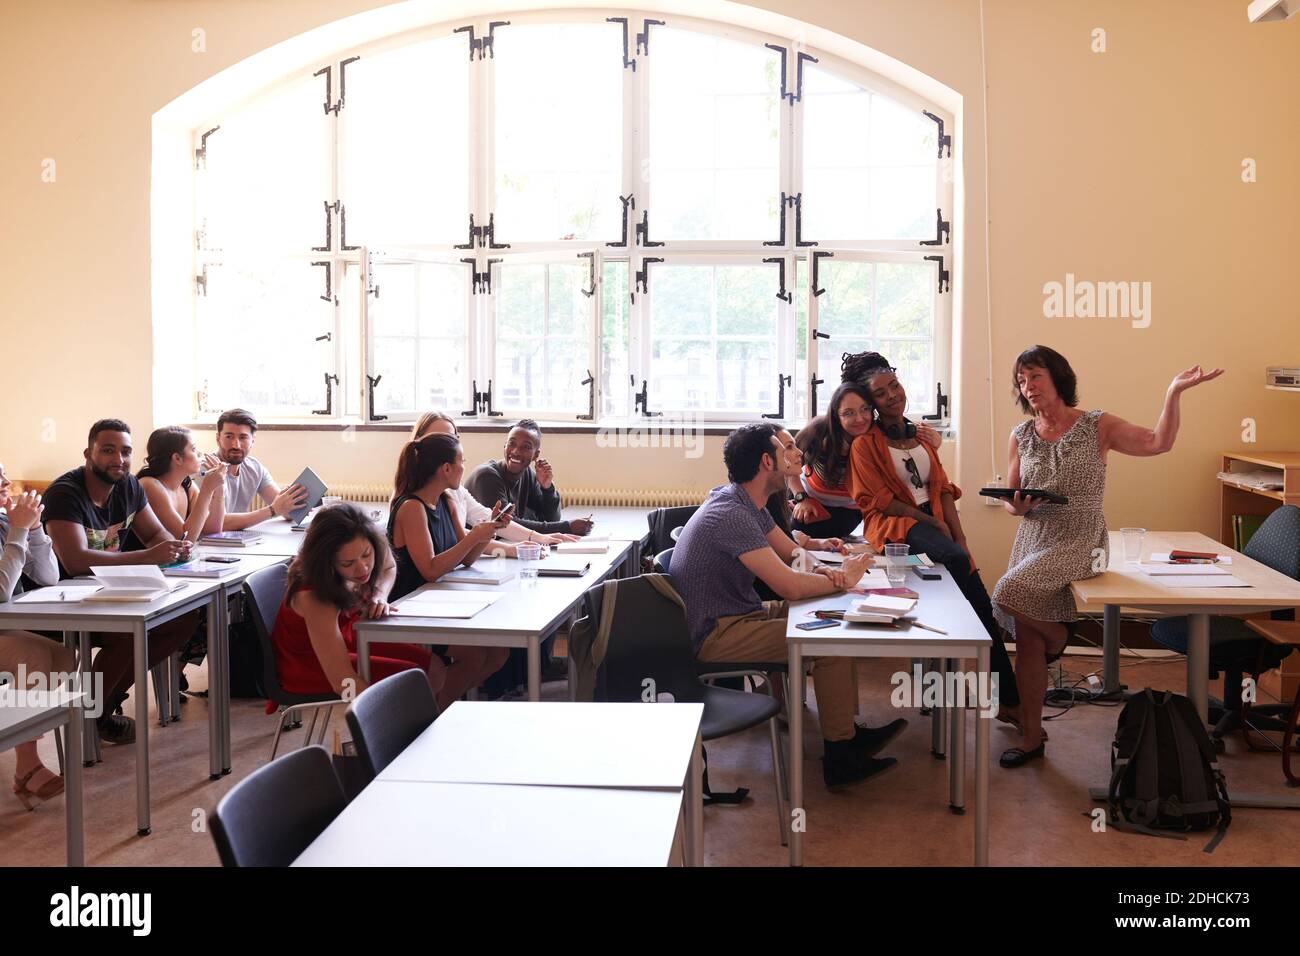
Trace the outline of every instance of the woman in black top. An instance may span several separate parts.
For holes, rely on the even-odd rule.
[[[468,567],[484,552],[496,531],[509,521],[500,517],[499,508],[493,509],[493,520],[482,523],[467,531],[448,493],[459,485],[465,469],[460,443],[451,436],[438,433],[404,445],[394,480],[394,497],[390,510],[388,533],[398,571],[389,599],[395,601],[461,565]],[[446,681],[438,696],[441,708],[449,705],[467,690],[478,685],[502,666],[508,654],[505,648],[454,646],[440,652],[451,658]]]

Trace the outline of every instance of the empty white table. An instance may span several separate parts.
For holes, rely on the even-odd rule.
[[[0,752],[37,738],[49,731],[64,727],[66,746],[64,764],[67,866],[84,866],[82,733],[81,728],[83,692],[75,691],[30,691],[7,686],[0,688]]]
[[[377,782],[462,783],[684,791],[687,854],[696,866],[703,863],[702,772],[700,737],[703,704],[476,702],[457,701],[379,774]]]
[[[923,581],[910,572],[905,584],[921,596],[910,617],[948,631],[944,634],[915,627],[898,629],[840,622],[838,627],[809,631],[796,629],[797,624],[815,620],[812,611],[820,609],[848,609],[863,596],[845,593],[790,603],[787,626],[790,675],[802,675],[804,657],[934,658],[940,660],[975,660],[977,674],[988,674],[992,640],[944,567],[938,567],[940,581]],[[988,865],[988,719],[976,717],[974,860],[977,866]],[[959,813],[964,803],[965,707],[953,707],[950,748],[950,805]],[[790,784],[792,815],[803,808],[802,708],[794,705],[790,709]],[[791,827],[790,845],[791,865],[803,865],[803,832],[807,824],[803,827]],[[791,700],[800,700],[798,684],[792,684]]]
[[[528,693],[530,702],[540,700],[540,649],[542,641],[560,627],[581,601],[587,589],[608,578],[623,561],[632,543],[625,541],[610,541],[607,553],[570,556],[589,559],[591,567],[582,577],[544,577],[525,584],[517,575],[520,562],[511,558],[487,558],[474,562],[474,570],[504,569],[516,573],[516,577],[500,585],[438,582],[424,586],[414,593],[433,590],[497,596],[497,600],[470,619],[427,617],[393,616],[380,620],[361,620],[354,625],[360,677],[370,681],[370,644],[380,642],[527,648],[528,657]]]
[[[292,865],[297,866],[593,866],[666,866],[671,859],[682,804],[681,791],[673,791],[376,781],[364,789]]]
[[[89,632],[129,635],[133,638],[136,754],[137,830],[142,837],[151,831],[149,797],[148,630],[204,606],[209,608],[207,627],[209,647],[221,647],[227,636],[217,630],[224,615],[224,588],[213,580],[191,579],[182,588],[152,602],[18,603],[11,601],[0,604],[0,630],[60,631],[79,634],[80,666],[85,687],[90,690]],[[223,724],[219,706],[210,706],[209,714],[210,772],[219,776],[222,755],[220,742]],[[224,686],[225,655],[220,653],[209,661],[210,669],[216,669],[218,686]],[[102,706],[104,702],[93,699],[87,702]]]

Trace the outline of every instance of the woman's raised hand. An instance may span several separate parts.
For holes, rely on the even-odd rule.
[[[1179,393],[1197,385],[1213,380],[1223,374],[1224,369],[1218,367],[1207,372],[1199,365],[1195,365],[1177,374],[1173,379],[1170,386],[1170,390],[1175,393]]]

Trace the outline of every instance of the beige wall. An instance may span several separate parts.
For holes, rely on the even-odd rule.
[[[1172,372],[1196,362],[1228,366],[1225,379],[1189,394],[1178,448],[1158,461],[1113,460],[1106,501],[1110,523],[1216,530],[1216,454],[1241,445],[1241,419],[1258,421],[1258,448],[1300,448],[1300,397],[1263,390],[1265,364],[1300,364],[1300,326],[1291,286],[1300,249],[1300,195],[1295,158],[1300,152],[1300,22],[1249,26],[1243,0],[1093,0],[1077,3],[986,0],[989,202],[986,210],[979,6],[974,0],[771,0],[757,5],[842,34],[915,66],[965,98],[959,140],[964,191],[955,287],[961,316],[955,406],[962,438],[957,480],[970,490],[1004,469],[1005,435],[1018,419],[1008,393],[1008,364],[1021,347],[1044,341],[1069,355],[1080,375],[1082,404],[1152,423]],[[142,434],[152,427],[149,205],[151,115],[195,84],[255,52],[332,20],[385,4],[364,0],[186,1],[12,0],[0,6],[0,114],[6,120],[0,156],[0,340],[5,342],[0,454],[13,476],[48,477],[78,462],[88,421],[109,412],[129,419]],[[704,487],[721,478],[718,438],[706,439],[704,456],[693,460],[674,450],[600,450],[589,436],[553,436],[546,447],[562,478],[582,486]],[[263,432],[257,451],[282,476],[309,460],[336,481],[384,480],[401,439],[398,435]],[[1143,330],[1118,320],[1042,318],[1042,286],[1069,273],[1081,279],[1153,283],[1152,324]],[[963,517],[981,560],[992,568],[1005,561],[1014,523],[971,498]],[[465,449],[471,461],[496,452],[496,436],[468,436]],[[193,27],[207,30],[207,53],[193,54],[189,41]],[[992,305],[993,415],[989,418],[989,299]],[[1240,182],[1244,157],[1257,159],[1259,182]],[[1090,32],[1106,29],[1107,53],[1090,52]],[[57,182],[41,183],[41,162],[57,161]],[[985,288],[985,253],[991,253],[992,290]]]

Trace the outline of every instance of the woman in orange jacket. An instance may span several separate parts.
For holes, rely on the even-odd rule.
[[[850,457],[849,489],[863,514],[865,538],[880,552],[886,543],[906,542],[914,553],[923,553],[946,568],[992,638],[991,664],[998,678],[999,720],[1019,727],[1019,697],[1014,674],[986,590],[972,558],[955,504],[962,491],[949,479],[935,450],[916,436],[916,426],[905,418],[907,395],[892,366],[879,353],[867,353],[860,377],[861,384],[840,402],[841,414],[850,413],[872,417],[873,426],[853,441]]]

